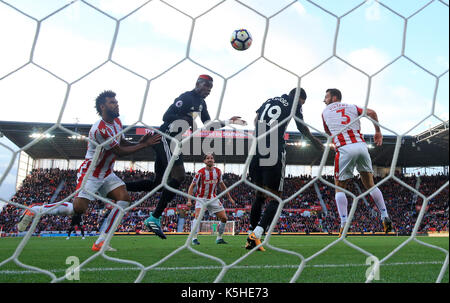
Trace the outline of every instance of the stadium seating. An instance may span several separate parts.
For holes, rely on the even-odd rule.
[[[274,232],[337,232],[339,228],[339,218],[334,200],[334,189],[318,181],[318,186],[324,202],[327,208],[327,217],[320,211],[310,211],[307,216],[299,210],[309,209],[320,206],[319,199],[313,185],[309,187],[285,206]],[[44,169],[34,169],[10,201],[26,205],[38,202],[49,202],[57,186],[64,179],[66,187],[58,195],[57,202],[68,196],[75,190],[76,170]],[[380,186],[384,196],[388,210],[394,226],[398,233],[406,235],[412,232],[422,200],[414,196],[413,192],[393,180],[389,180]],[[430,231],[448,231],[448,202],[449,190],[447,186],[433,199],[429,203],[428,209],[419,230],[423,232]],[[223,199],[224,206],[227,210],[229,219],[236,221],[236,232],[246,232],[249,225],[249,211],[244,212],[243,216],[237,216],[232,208],[249,209],[255,191],[245,184],[241,184],[230,192],[237,205],[233,207],[229,201]],[[356,211],[349,231],[369,233],[382,231],[381,221],[373,216],[378,216],[378,212],[373,210],[374,203],[368,195],[365,201],[361,200]],[[124,216],[123,220],[118,229],[121,232],[133,232],[143,230],[142,221],[156,205],[161,193],[156,193]],[[90,232],[97,231],[104,216],[106,210],[103,203],[98,201],[92,204],[84,217],[85,231]],[[0,229],[5,233],[13,233],[18,231],[16,226],[22,210],[7,204],[0,217]],[[44,216],[38,224],[36,232],[47,231],[66,231],[70,224],[70,217]],[[444,184],[448,179],[448,175],[437,175],[435,176],[420,176],[420,186],[419,191],[426,196],[430,195]],[[311,180],[311,176],[286,176],[284,189],[283,199],[292,195],[304,185]],[[122,171],[115,173],[124,180],[135,180],[145,177],[152,177],[154,173],[137,171]],[[166,232],[177,232],[178,212],[173,215],[164,216],[162,223]],[[224,173],[223,178],[226,185],[230,186],[239,180],[239,175]],[[192,208],[187,214],[183,231],[189,232],[194,213]],[[412,187],[416,187],[417,177],[397,176]],[[186,204],[186,198],[177,195],[168,207],[175,207],[179,204]],[[180,189],[186,193],[193,176],[188,173],[186,180]],[[147,193],[130,193],[135,202]],[[356,186],[352,185],[351,190],[354,194],[358,194]],[[327,176],[325,180],[332,182],[332,176]],[[206,212],[204,220],[211,218]],[[355,178],[361,189],[363,185]],[[376,177],[375,183],[382,180]]]

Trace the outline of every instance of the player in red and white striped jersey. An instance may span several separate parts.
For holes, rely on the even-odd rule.
[[[327,106],[322,113],[324,128],[327,134],[335,137],[332,139],[336,149],[335,166],[335,184],[340,187],[345,189],[349,179],[353,178],[353,173],[355,166],[360,174],[362,183],[367,190],[371,189],[370,195],[374,200],[381,214],[384,230],[387,234],[392,228],[392,224],[387,211],[382,193],[374,183],[371,159],[363,136],[360,131],[360,121],[354,121],[364,112],[358,106],[341,102],[342,96],[341,92],[337,89],[327,89],[324,102]],[[345,193],[340,189],[336,189],[335,197],[338,211],[341,221],[340,235],[347,221],[348,203]],[[381,146],[383,138],[379,126],[374,123],[375,130],[374,141],[377,146]],[[378,123],[378,118],[375,110],[367,109],[367,115]]]
[[[40,211],[40,208],[52,208],[47,214],[58,215],[80,215],[86,212],[90,202],[96,199],[91,193],[97,193],[102,196],[118,202],[115,203],[123,208],[129,206],[131,200],[126,189],[125,183],[113,173],[114,164],[116,157],[132,154],[149,146],[156,144],[160,141],[160,135],[147,134],[141,138],[137,144],[125,140],[124,136],[117,135],[122,131],[122,125],[119,116],[119,108],[115,93],[111,91],[103,91],[96,99],[96,105],[97,113],[103,118],[96,122],[91,128],[89,134],[89,138],[99,145],[104,144],[101,148],[97,161],[94,164],[93,160],[97,145],[89,142],[85,160],[79,168],[77,178],[77,191],[81,186],[83,181],[87,176],[84,188],[77,194],[72,203],[64,203],[55,206],[56,203],[32,207],[33,210]],[[106,219],[105,229],[101,231],[101,235],[92,248],[95,252],[101,249],[106,236],[110,231],[119,210],[115,208]],[[30,216],[25,216],[18,225],[19,230],[25,230],[31,221],[34,214]],[[90,166],[94,166],[92,174],[87,177],[88,170]]]
[[[206,207],[210,214],[215,214],[221,222],[219,223],[218,234],[216,241],[217,244],[227,244],[222,238],[223,233],[224,233],[227,220],[225,209],[219,199],[216,199],[216,193],[218,185],[222,191],[226,190],[227,188],[222,179],[222,173],[220,169],[214,166],[215,164],[214,155],[211,153],[204,155],[204,162],[206,166],[198,171],[189,187],[188,194],[192,196],[194,195],[194,189],[196,188],[195,198],[197,197],[195,208],[195,218],[192,223],[191,230],[195,229],[202,205],[212,200]],[[199,244],[197,237],[198,228],[193,232],[194,236],[192,242],[195,246]],[[229,192],[227,192],[228,200],[234,205],[235,203]],[[187,204],[189,207],[192,205],[190,197],[188,200]]]

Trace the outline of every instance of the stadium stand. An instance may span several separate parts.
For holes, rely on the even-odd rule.
[[[339,231],[339,218],[335,204],[333,188],[319,182],[318,186],[327,210],[327,216],[322,208],[313,185],[286,205],[275,229],[276,233],[293,232],[312,233],[317,232],[330,233]],[[58,195],[57,202],[68,196],[75,190],[76,170],[46,169],[33,169],[11,201],[26,205],[48,202],[60,182],[64,179],[66,186]],[[398,234],[407,235],[411,233],[422,202],[407,188],[391,179],[379,186],[385,196],[387,207],[393,221],[394,227]],[[251,203],[255,192],[245,184],[241,184],[230,192],[237,205],[233,208],[225,198],[223,202],[228,214],[236,223],[236,232],[246,232],[249,224],[249,212]],[[440,194],[430,201],[428,210],[419,230],[420,232],[439,231],[448,231],[448,199],[449,191],[447,186]],[[378,215],[373,209],[373,202],[369,196],[367,200],[361,200],[359,204],[349,232],[373,233],[382,231],[381,221],[373,217]],[[155,206],[160,194],[156,193],[124,216],[123,220],[117,232],[143,232],[142,221]],[[448,180],[448,175],[422,176],[397,176],[413,188],[420,182],[419,191],[427,196],[434,192]],[[106,210],[100,201],[92,204],[84,218],[85,229],[87,233],[98,231]],[[43,216],[36,229],[36,234],[45,231],[58,231],[65,232],[70,226],[70,217]],[[5,233],[17,233],[17,224],[22,210],[8,204],[0,217],[0,229]],[[177,232],[179,206],[186,204],[186,198],[177,195],[166,210],[173,209],[173,213],[163,217],[165,232]],[[284,199],[290,196],[311,180],[310,176],[287,177],[285,181]],[[117,175],[125,180],[133,180],[153,176],[152,172],[130,171],[118,171]],[[239,175],[227,173],[223,177],[226,185],[230,186],[239,180]],[[183,231],[189,232],[194,213],[193,209],[187,212]],[[186,191],[193,177],[189,173],[180,190]],[[147,193],[132,193],[132,198],[135,202]],[[363,187],[355,177],[355,182],[351,189],[353,193],[357,194],[357,185]],[[332,182],[332,176],[327,176],[326,180]],[[204,220],[210,219],[209,215],[205,214]],[[240,214],[237,210],[243,210]]]

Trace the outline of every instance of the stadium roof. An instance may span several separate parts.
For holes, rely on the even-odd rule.
[[[449,166],[448,123],[430,133],[435,135],[426,137],[426,132],[417,136],[411,136],[403,137],[398,159],[397,166],[402,167]],[[26,149],[26,153],[35,159],[84,159],[86,148],[86,141],[74,138],[71,134],[60,128],[55,128],[50,132],[51,136],[44,138],[32,146]],[[5,136],[20,148],[24,147],[34,139],[31,135],[42,133],[51,128],[54,124],[48,123],[14,122],[0,121],[0,134]],[[311,146],[304,147],[298,144],[300,140],[305,141],[299,132],[289,132],[287,136],[287,164],[304,165],[316,165],[320,163],[321,155]],[[396,136],[384,136],[383,146],[369,149],[374,165],[388,168],[391,164],[397,138]],[[129,156],[121,158],[121,160],[142,161],[154,161],[154,152],[149,150],[144,150]],[[220,163],[245,163],[247,153],[238,155],[234,146],[235,153],[231,156],[217,156],[216,161]],[[233,143],[235,147],[238,139],[244,146],[244,150],[248,150],[249,139],[222,138],[219,134],[223,151]],[[88,134],[91,125],[73,124],[62,124],[65,128],[84,136]],[[125,133],[126,138],[132,141],[137,142],[143,127],[135,126]],[[184,155],[185,162],[202,162],[202,155]],[[330,152],[326,165],[333,165],[334,152]],[[373,143],[373,135],[364,135],[367,144]],[[319,137],[325,142],[325,137]]]

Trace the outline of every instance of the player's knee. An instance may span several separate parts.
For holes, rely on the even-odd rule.
[[[79,201],[75,200],[73,203],[73,206],[74,214],[80,214],[80,215],[85,213],[88,207],[88,204],[84,203],[83,201]]]
[[[171,175],[171,177],[177,181],[177,182],[181,184],[185,179],[185,170],[183,166],[182,165],[178,165],[178,166],[173,167]]]

